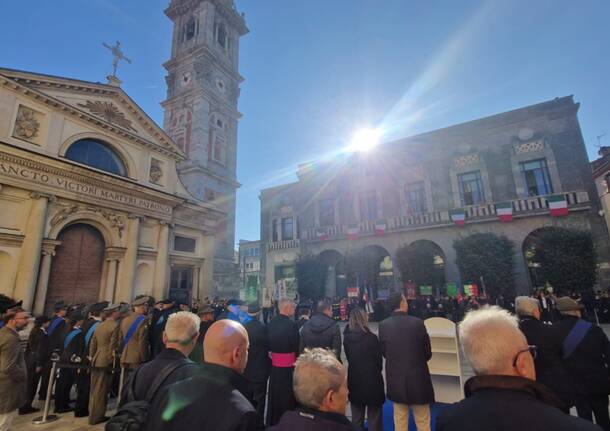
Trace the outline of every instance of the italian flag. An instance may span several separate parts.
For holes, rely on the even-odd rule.
[[[349,224],[347,228],[347,239],[350,240],[354,240],[358,238],[359,234],[359,225],[357,224]]]
[[[450,217],[451,219],[456,225],[461,226],[465,225],[465,213],[463,209],[455,209],[450,211]]]
[[[513,209],[512,202],[503,202],[505,203],[500,203],[496,204],[496,211],[500,221],[503,222],[509,222],[513,220]]]
[[[323,241],[328,239],[328,235],[325,230],[321,229],[318,229],[317,232],[317,236],[318,240],[322,240]]]
[[[551,195],[546,198],[549,206],[551,216],[555,217],[566,216],[568,215],[568,210],[566,198],[562,193],[558,195]]]
[[[383,219],[381,220],[377,220],[375,223],[375,235],[379,236],[383,236],[385,233],[387,226],[386,221],[387,220]]]

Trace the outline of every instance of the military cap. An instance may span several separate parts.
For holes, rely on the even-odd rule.
[[[122,314],[129,313],[131,310],[131,306],[128,304],[123,302],[119,304],[119,312]]]
[[[35,324],[36,326],[40,326],[50,321],[50,318],[47,316],[39,316],[35,318]]]
[[[63,309],[67,309],[69,307],[63,302],[65,301],[60,301],[54,304],[54,309],[55,311],[59,311]]]
[[[147,305],[149,302],[149,297],[147,296],[140,296],[142,297],[138,297],[132,302],[132,306],[138,306]]]
[[[204,305],[198,312],[197,314],[201,316],[201,315],[208,314],[213,314],[214,312],[213,308],[209,305]]]
[[[556,307],[558,311],[562,312],[567,311],[571,311],[580,310],[584,309],[584,305],[579,303],[571,298],[566,296],[567,297],[562,297],[557,299],[556,303]]]
[[[159,303],[167,305],[169,304],[173,304],[175,301],[172,299],[168,299],[170,298],[157,302]]]
[[[105,308],[109,305],[108,301],[105,301],[97,303],[91,305],[89,308],[89,312],[99,312],[104,311]]]
[[[118,311],[120,307],[120,304],[110,304],[107,306],[101,311],[110,312]]]

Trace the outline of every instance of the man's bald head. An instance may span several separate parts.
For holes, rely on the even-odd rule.
[[[241,374],[246,367],[249,342],[247,331],[240,323],[229,319],[225,319],[216,322],[209,328],[204,339],[204,354],[205,362],[228,367]]]

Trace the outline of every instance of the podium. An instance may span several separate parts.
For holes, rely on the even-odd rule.
[[[446,403],[453,403],[459,401],[464,398],[463,391],[463,380],[461,372],[461,366],[456,327],[456,323],[444,318],[435,317],[424,320],[424,323],[430,338],[432,350],[432,357],[428,363],[437,402]]]

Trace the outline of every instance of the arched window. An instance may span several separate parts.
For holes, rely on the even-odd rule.
[[[107,144],[101,141],[94,139],[82,139],[75,142],[70,146],[65,154],[66,158],[98,169],[122,176],[126,176],[127,171],[123,162],[116,152]]]

